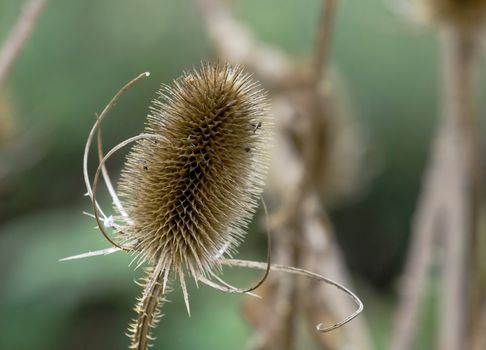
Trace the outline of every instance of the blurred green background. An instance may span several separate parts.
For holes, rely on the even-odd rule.
[[[93,229],[94,221],[80,213],[92,208],[84,193],[81,169],[83,145],[95,116],[122,85],[140,72],[151,71],[151,76],[129,92],[115,108],[105,124],[105,145],[111,145],[141,131],[148,106],[160,83],[167,83],[187,69],[212,56],[209,43],[193,1],[145,0],[131,1],[109,0],[51,0],[15,66],[2,94],[12,110],[17,133],[30,129],[36,136],[31,147],[40,150],[36,162],[2,181],[0,185],[0,349],[121,349],[128,344],[123,332],[134,313],[130,310],[140,289],[132,282],[141,272],[128,267],[131,257],[121,254],[61,263],[59,258],[107,246],[97,231]],[[439,44],[434,33],[411,23],[386,8],[383,0],[344,0],[339,3],[331,60],[344,77],[357,117],[366,130],[374,154],[376,175],[366,193],[358,201],[336,209],[331,213],[346,260],[357,282],[357,290],[367,305],[366,312],[379,348],[384,348],[389,330],[396,283],[405,255],[410,221],[420,184],[420,177],[438,108]],[[171,294],[171,302],[164,309],[165,316],[156,332],[160,348],[183,349],[241,349],[250,333],[249,327],[240,316],[242,296],[224,295],[207,288],[191,288],[192,317],[188,319],[178,288]],[[244,0],[235,2],[235,12],[265,41],[276,45],[295,57],[306,57],[312,50],[319,7],[319,0]],[[22,0],[0,0],[0,43],[4,40],[20,11]],[[241,251],[241,256],[264,259],[265,241],[252,229]],[[252,277],[234,270],[233,282],[245,283]],[[108,165],[116,173],[122,159],[121,155]]]

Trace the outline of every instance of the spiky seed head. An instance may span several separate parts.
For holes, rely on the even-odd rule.
[[[430,17],[440,23],[452,25],[468,32],[474,32],[480,29],[483,25],[486,18],[486,0],[424,0],[427,6],[427,11]]]
[[[259,85],[240,69],[221,64],[203,64],[200,69],[185,73],[170,86],[163,86],[159,92],[159,98],[153,101],[145,128],[146,133],[163,136],[165,140],[143,139],[136,143],[128,155],[119,184],[120,198],[131,220],[123,229],[124,239],[137,241],[139,250],[148,261],[163,261],[163,270],[179,270],[183,268],[194,274],[206,274],[215,267],[222,254],[231,254],[241,239],[258,203],[258,199],[262,191],[268,162],[268,147],[271,125],[267,112],[267,98]]]

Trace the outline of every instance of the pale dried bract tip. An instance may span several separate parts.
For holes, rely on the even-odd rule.
[[[119,184],[120,199],[132,222],[123,226],[124,239],[139,241],[138,249],[149,262],[164,261],[161,270],[185,268],[196,277],[214,269],[221,251],[232,253],[245,232],[245,229],[257,207],[258,199],[262,192],[268,161],[268,146],[271,126],[267,113],[267,102],[265,94],[251,78],[240,69],[220,64],[203,64],[201,69],[183,75],[170,86],[163,86],[159,92],[159,99],[153,101],[145,128],[145,133],[163,136],[166,141],[146,139],[138,141],[129,154]]]

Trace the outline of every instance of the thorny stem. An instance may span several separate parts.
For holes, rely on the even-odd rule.
[[[29,0],[24,6],[23,10],[0,51],[0,89],[8,77],[12,67],[21,50],[25,45],[33,29],[38,18],[46,4],[48,0]]]
[[[153,268],[149,273],[145,281],[145,287],[143,293],[136,306],[135,309],[138,315],[137,319],[134,322],[128,329],[129,333],[128,335],[131,341],[129,349],[136,350],[144,350],[148,349],[150,345],[149,342],[155,339],[151,337],[151,329],[155,327],[161,315],[159,309],[163,301],[164,303],[165,283],[163,280],[167,275],[164,270],[160,268],[162,259],[160,259],[157,267]]]

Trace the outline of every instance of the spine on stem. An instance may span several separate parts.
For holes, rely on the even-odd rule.
[[[165,270],[158,269],[157,267],[150,266],[145,269],[145,277],[141,279],[139,285],[144,288],[143,293],[138,299],[137,303],[134,309],[137,314],[137,316],[129,326],[127,335],[130,337],[130,344],[129,349],[136,350],[147,350],[150,346],[150,342],[156,339],[151,334],[152,330],[158,323],[162,316],[160,308],[168,300],[164,297],[168,292],[166,286],[167,274]]]

